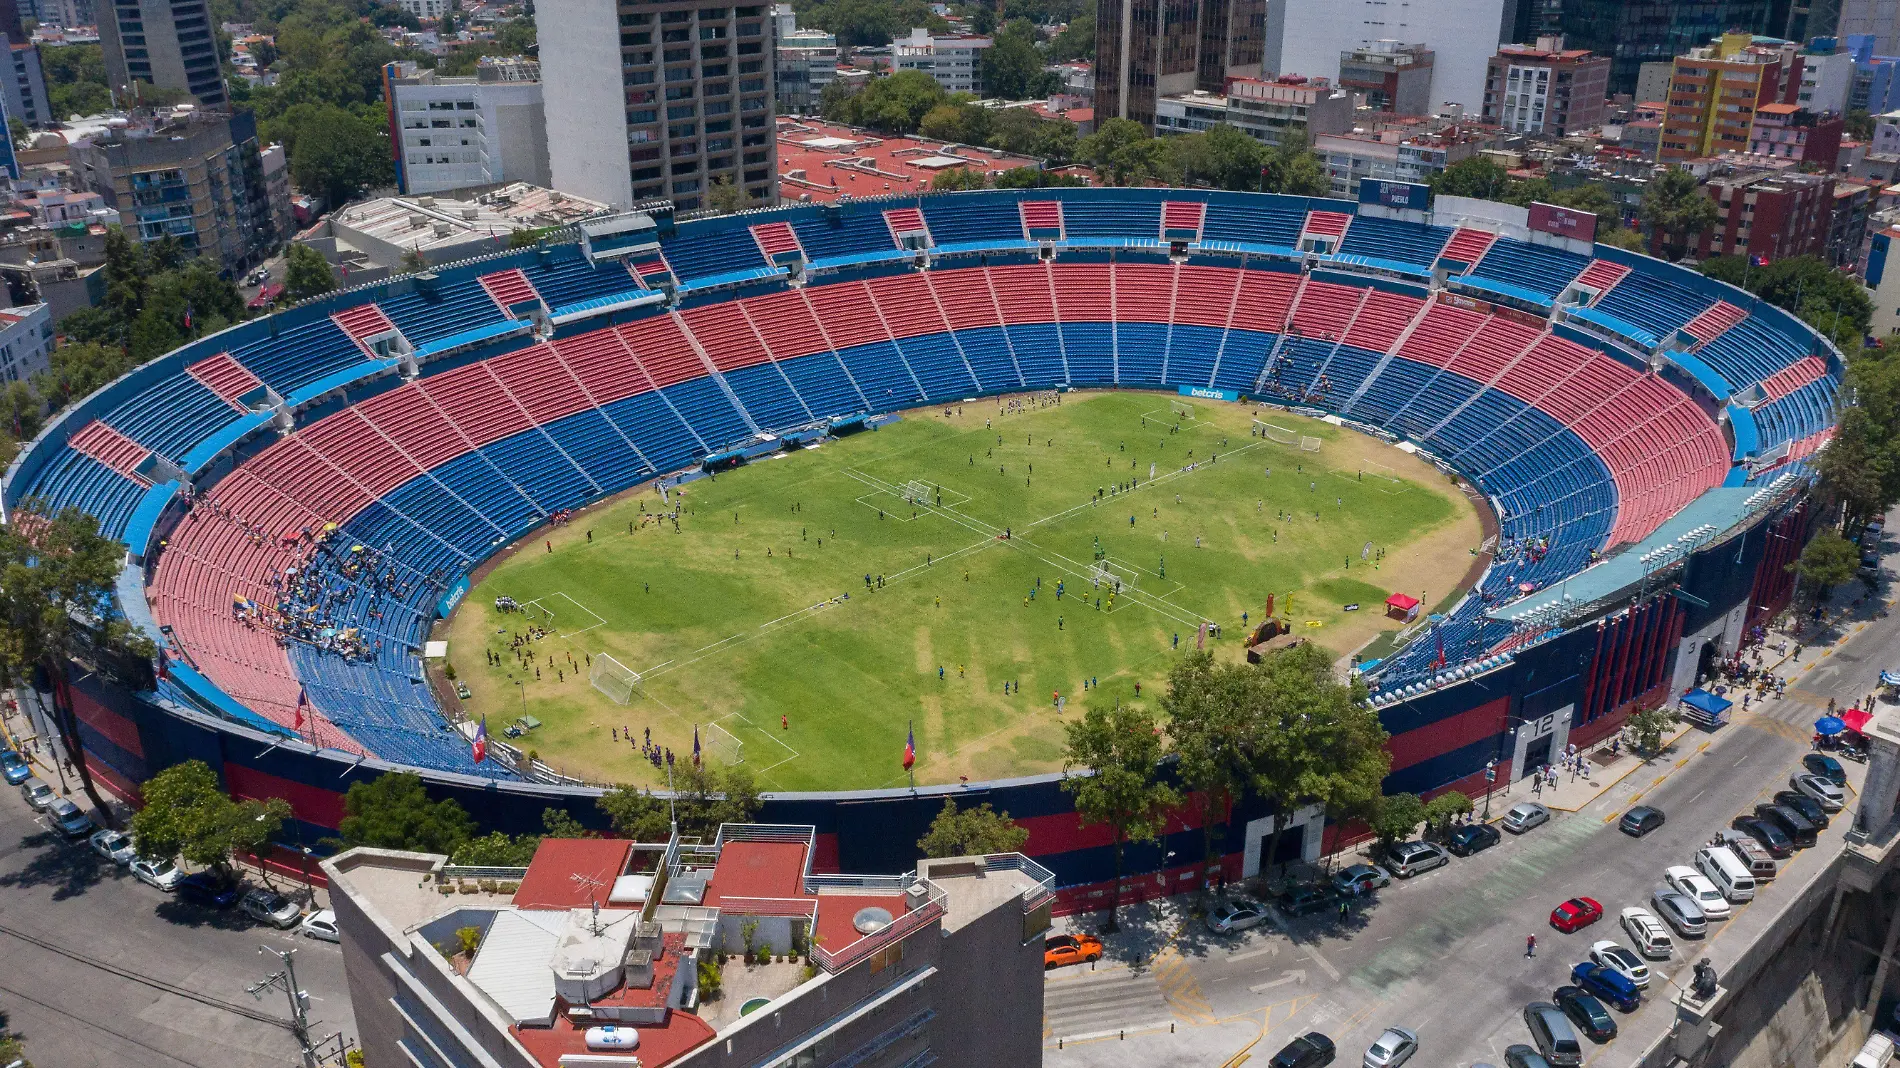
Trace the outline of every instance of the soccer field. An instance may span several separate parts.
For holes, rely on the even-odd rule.
[[[647,487],[581,512],[569,524],[535,533],[490,567],[448,625],[450,661],[473,695],[464,706],[496,732],[525,711],[544,724],[519,743],[568,774],[598,781],[665,783],[638,750],[643,733],[689,760],[695,726],[731,733],[763,789],[842,789],[901,785],[906,728],[915,727],[918,783],[984,779],[1060,768],[1062,722],[1094,701],[1152,700],[1178,651],[1193,648],[1201,620],[1220,624],[1216,655],[1241,657],[1246,630],[1261,621],[1269,598],[1296,633],[1344,656],[1398,624],[1382,616],[1382,600],[1396,590],[1437,603],[1463,578],[1482,533],[1474,505],[1434,467],[1370,437],[1281,411],[1159,394],[1114,392],[983,399],[950,409],[920,409],[878,429],[794,451],[662,494]],[[623,706],[589,683],[587,662],[605,653],[641,676]],[[1255,419],[1320,440],[1317,453],[1254,434]],[[512,641],[533,622],[550,632],[521,650]],[[503,595],[525,606],[510,614],[494,607]],[[681,504],[678,525],[659,516]]]

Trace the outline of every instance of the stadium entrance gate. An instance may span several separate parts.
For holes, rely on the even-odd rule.
[[[1324,827],[1324,812],[1322,806],[1310,805],[1293,811],[1291,821],[1283,830],[1276,862],[1283,863],[1298,860],[1316,864],[1320,857]],[[1244,846],[1242,864],[1242,878],[1249,878],[1259,874],[1267,861],[1267,852],[1272,842],[1273,820],[1270,816],[1247,821],[1244,828]]]

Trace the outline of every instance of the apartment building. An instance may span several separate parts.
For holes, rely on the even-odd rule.
[[[55,331],[51,309],[47,303],[29,305],[0,310],[0,380],[8,383],[29,381],[32,376],[46,372],[50,366],[50,354],[54,347]]]
[[[110,88],[123,91],[135,81],[189,93],[203,108],[219,111],[229,110],[229,97],[222,77],[213,24],[207,0],[116,0],[96,11]]]
[[[840,52],[834,35],[824,31],[798,28],[792,7],[788,3],[774,6],[775,48],[775,93],[779,112],[808,114],[817,111],[825,88],[836,79]]]
[[[1488,133],[1451,125],[1435,130],[1421,122],[1383,125],[1368,131],[1320,135],[1314,138],[1313,149],[1325,164],[1333,196],[1356,200],[1363,179],[1425,184],[1452,164],[1480,153],[1492,140]]]
[[[385,67],[385,97],[399,190],[407,194],[425,194],[514,182],[543,186],[550,184],[547,137],[539,63],[519,57],[484,57],[473,76],[444,77],[406,61]]]
[[[1158,99],[1199,91],[1212,94],[1224,93],[1229,78],[1260,78],[1268,71],[1262,61],[1270,19],[1283,6],[1262,0],[1107,0],[1096,7],[1097,53],[1095,68],[1095,115],[1098,122],[1113,118],[1127,118],[1153,130]]]
[[[1405,44],[1397,41],[1379,40],[1341,52],[1338,87],[1362,98],[1364,106],[1376,112],[1419,116],[1431,114],[1435,53],[1423,44]]]
[[[624,209],[649,198],[670,198],[682,212],[705,208],[707,191],[716,183],[731,183],[765,205],[776,201],[773,96],[774,58],[767,5],[713,6],[679,0],[637,4],[594,0],[541,0],[535,7],[540,54],[563,59],[543,67],[542,84],[552,183],[564,191]]]
[[[1355,109],[1352,95],[1330,84],[1328,79],[1286,75],[1273,79],[1231,78],[1226,91],[1227,121],[1267,144],[1302,143],[1322,134],[1342,132],[1351,129]]]
[[[947,92],[977,93],[981,88],[980,58],[983,51],[993,46],[993,38],[974,34],[936,34],[922,28],[913,28],[908,36],[895,39],[893,43],[893,66],[896,71],[916,70],[928,74]]]
[[[1760,44],[1749,34],[1731,33],[1675,59],[1660,145],[1660,160],[1666,163],[1749,150],[1758,110],[1770,104],[1796,104],[1801,84],[1802,56],[1790,43]]]
[[[1716,255],[1759,255],[1773,260],[1802,255],[1826,256],[1834,205],[1834,179],[1830,176],[1798,173],[1787,170],[1739,170],[1734,173],[1711,177],[1703,188],[1720,209],[1720,222],[1699,236],[1697,254],[1701,259]]]
[[[1488,63],[1481,120],[1514,133],[1546,134],[1560,138],[1571,132],[1600,126],[1606,117],[1610,58],[1579,49],[1565,49],[1562,37],[1544,37],[1532,45],[1510,45],[1500,48]]]
[[[366,1061],[448,1068],[609,1068],[734,1068],[766,1064],[800,1066],[1030,1065],[1041,1061],[1044,935],[1050,924],[1053,875],[1017,853],[926,861],[904,876],[825,875],[813,871],[814,835],[810,827],[726,824],[712,842],[545,839],[525,870],[458,872],[441,855],[358,848],[323,861],[342,937],[345,970]],[[702,966],[722,972],[718,994],[702,982]]]

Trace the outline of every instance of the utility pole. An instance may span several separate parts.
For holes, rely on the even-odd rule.
[[[257,1000],[262,1001],[264,992],[274,988],[284,990],[289,1001],[291,1012],[290,1027],[298,1042],[303,1068],[319,1068],[317,1045],[312,1043],[307,1012],[308,996],[297,984],[294,969],[294,949],[276,949],[260,945],[259,954],[278,956],[283,965],[283,969],[248,987],[247,991]],[[323,1040],[326,1045],[340,1036],[332,1035]]]

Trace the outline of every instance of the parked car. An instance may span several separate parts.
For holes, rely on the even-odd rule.
[[[1535,1046],[1553,1068],[1579,1068],[1582,1062],[1581,1044],[1563,1011],[1550,1002],[1533,1002],[1525,1007],[1523,1015]]]
[[[1844,789],[1823,776],[1811,773],[1793,775],[1790,780],[1793,788],[1815,800],[1826,812],[1838,812],[1844,808],[1846,800]]]
[[[1607,968],[1595,963],[1586,961],[1574,966],[1571,973],[1571,984],[1625,1012],[1633,1012],[1640,1005],[1640,991],[1634,982],[1614,969]]]
[[[1798,849],[1812,847],[1818,839],[1818,829],[1795,810],[1775,803],[1763,803],[1755,806],[1753,812],[1755,817],[1781,830]]]
[[[1319,1032],[1311,1032],[1296,1038],[1280,1049],[1269,1062],[1269,1068],[1323,1068],[1334,1060],[1336,1050],[1331,1039]]]
[[[1819,775],[1837,787],[1844,787],[1846,783],[1845,769],[1835,758],[1823,754],[1811,752],[1803,756],[1802,763],[1805,770],[1811,774]]]
[[[1871,1034],[1851,1062],[1849,1068],[1889,1068],[1895,1058],[1896,1045],[1893,1039],[1885,1033],[1877,1031]]]
[[[137,858],[130,863],[130,871],[140,881],[166,892],[174,892],[186,874],[169,860],[159,859]]]
[[[1774,859],[1784,859],[1792,855],[1794,843],[1781,828],[1751,815],[1744,815],[1733,819],[1731,827],[1748,835]]]
[[[1758,883],[1773,879],[1777,873],[1777,866],[1772,855],[1754,836],[1732,829],[1719,835],[1730,850],[1748,866],[1750,873]]]
[[[1205,920],[1205,925],[1210,932],[1217,934],[1233,933],[1247,929],[1266,921],[1268,917],[1264,904],[1246,899],[1238,898],[1217,905],[1209,913]]]
[[[1603,912],[1601,905],[1593,899],[1586,897],[1578,897],[1566,901],[1553,910],[1550,916],[1550,924],[1562,933],[1572,933],[1601,919]]]
[[[92,833],[94,826],[86,813],[68,798],[54,798],[48,806],[47,813],[57,830],[67,838],[75,838],[86,837]]]
[[[1670,887],[1693,900],[1706,920],[1724,920],[1730,917],[1731,909],[1728,899],[1710,879],[1688,866],[1677,865],[1666,868],[1664,872],[1664,880]]]
[[[1553,1068],[1538,1050],[1531,1046],[1523,1044],[1508,1045],[1504,1053],[1505,1068]]]
[[[33,776],[29,762],[20,754],[10,749],[0,750],[0,774],[4,775],[5,782],[10,785],[19,785]]]
[[[1619,829],[1632,836],[1639,838],[1663,826],[1666,820],[1665,812],[1653,806],[1639,805],[1628,810],[1619,821]]]
[[[1332,907],[1338,899],[1338,892],[1332,886],[1312,885],[1300,885],[1283,892],[1277,899],[1277,906],[1283,915],[1300,916]]]
[[[1613,940],[1603,940],[1593,944],[1589,956],[1593,963],[1622,975],[1640,989],[1646,988],[1650,980],[1650,969],[1635,952]]]
[[[284,930],[299,924],[302,913],[301,908],[289,899],[273,891],[263,888],[256,888],[243,895],[241,909],[255,920]]]
[[[1356,863],[1341,870],[1334,876],[1334,886],[1340,893],[1355,896],[1390,884],[1390,876],[1386,870],[1378,866],[1361,863]]]
[[[1772,799],[1774,803],[1788,808],[1799,814],[1818,829],[1825,829],[1831,822],[1826,809],[1816,800],[1808,795],[1797,790],[1790,789],[1776,792]]]
[[[1501,842],[1501,834],[1494,828],[1486,824],[1474,823],[1458,827],[1447,836],[1446,847],[1451,853],[1461,857],[1468,857]]]
[[[1504,829],[1520,835],[1531,829],[1548,822],[1551,816],[1550,810],[1537,802],[1521,802],[1508,810],[1501,822]]]
[[[1664,919],[1677,933],[1685,937],[1701,938],[1707,931],[1707,919],[1694,900],[1687,895],[1666,886],[1656,888],[1651,894],[1651,903],[1657,915]]]
[[[123,833],[112,829],[103,829],[91,835],[89,843],[94,852],[104,858],[122,866],[128,865],[137,857],[131,838]]]
[[[1079,963],[1097,961],[1103,955],[1103,944],[1097,937],[1087,934],[1073,935],[1051,935],[1045,939],[1045,969]]]
[[[306,937],[340,944],[340,935],[335,912],[327,908],[313,913],[306,917],[299,926],[300,933]]]
[[[191,874],[178,882],[176,889],[181,899],[205,907],[217,909],[228,909],[236,904],[240,896],[238,884],[222,878],[210,871]]]
[[[1645,958],[1652,960],[1667,960],[1673,952],[1673,941],[1668,931],[1657,917],[1647,909],[1633,905],[1622,910],[1620,920],[1625,932],[1631,937],[1634,948]]]
[[[36,777],[30,777],[21,784],[22,795],[30,807],[37,811],[45,811],[56,795],[49,785]]]
[[[1616,1021],[1599,999],[1577,986],[1563,986],[1554,991],[1552,999],[1571,1021],[1574,1027],[1595,1043],[1602,1044],[1615,1038],[1618,1032]]]
[[[1450,853],[1434,844],[1413,841],[1401,843],[1393,847],[1388,867],[1392,874],[1402,878],[1408,878],[1450,863]]]
[[[1369,1047],[1362,1059],[1362,1068],[1400,1068],[1418,1049],[1418,1039],[1416,1033],[1408,1029],[1397,1027],[1388,1027]]]

